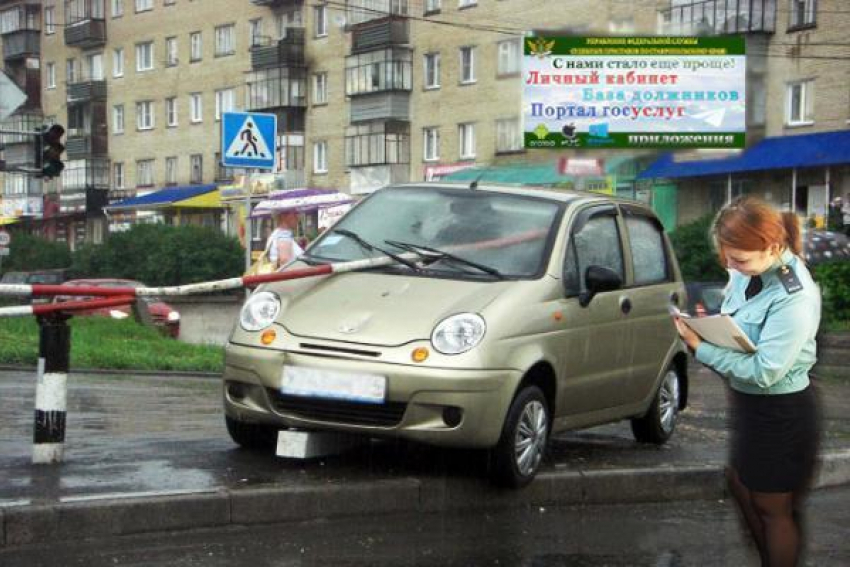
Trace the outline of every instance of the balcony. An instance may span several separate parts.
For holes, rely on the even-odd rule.
[[[345,146],[346,166],[353,168],[360,167],[385,166],[410,163],[410,126],[408,122],[389,121],[385,122],[377,121],[352,126],[347,129],[345,140]]]
[[[412,87],[412,51],[407,48],[390,48],[356,54],[346,57],[345,86],[347,96],[353,97],[391,91],[410,91]]]
[[[346,5],[346,22],[348,22],[348,28],[351,29],[360,24],[366,22],[384,18],[388,15],[405,16],[409,14],[409,4],[408,0],[347,0]],[[419,8],[421,11],[421,2]]]
[[[690,3],[673,6],[659,12],[659,33],[663,35],[684,36],[698,36],[749,33],[771,33],[775,32],[776,10],[776,0],[697,0]]]
[[[89,49],[105,45],[106,41],[106,23],[105,19],[86,18],[70,25],[64,29],[65,45],[71,47],[78,47],[84,49]]]
[[[251,64],[255,70],[264,68],[290,66],[305,66],[304,47],[304,28],[288,27],[285,38],[275,41],[267,37],[259,38],[258,42],[250,48]]]
[[[266,110],[274,108],[287,107],[306,108],[306,68],[300,67],[278,67],[259,70],[248,73],[246,80],[247,91],[246,96],[246,110],[251,111]]]
[[[300,0],[251,0],[251,3],[257,6],[278,7],[283,6],[287,4],[294,5],[300,3]]]
[[[76,82],[67,84],[67,103],[74,103],[94,101],[102,101],[106,100],[107,94],[106,81],[102,79],[84,79]]]
[[[394,45],[403,45],[409,43],[409,22],[407,18],[395,17],[391,16],[363,23],[352,27],[352,42],[351,53],[358,53]]]
[[[69,129],[67,136],[66,147],[66,155],[68,160],[77,160],[95,156],[106,156],[108,153],[108,137],[105,135],[95,135],[90,132],[81,129],[79,130]]]
[[[392,92],[352,98],[350,105],[350,123],[374,120],[391,120],[410,121],[410,94],[405,92]]]
[[[31,56],[36,57],[40,56],[40,31],[29,29],[22,29],[3,35],[3,56],[6,61],[10,61]]]
[[[60,209],[61,213],[86,212],[98,212],[106,203],[110,181],[109,162],[108,158],[96,158],[83,160],[69,160],[61,175],[61,189],[59,197]]]

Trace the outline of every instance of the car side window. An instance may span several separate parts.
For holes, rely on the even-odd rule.
[[[564,281],[565,289],[568,295],[577,294],[584,290],[584,275],[588,267],[593,265],[608,268],[624,278],[624,265],[619,233],[615,216],[608,214],[600,214],[590,218],[572,234],[566,253],[564,269]]]
[[[662,231],[656,222],[646,216],[633,214],[628,214],[624,217],[631,247],[635,281],[635,285],[649,285],[669,281],[670,273]]]

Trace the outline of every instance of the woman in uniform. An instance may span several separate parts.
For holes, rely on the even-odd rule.
[[[808,374],[816,359],[815,337],[820,320],[821,304],[820,292],[801,258],[802,245],[798,218],[791,212],[781,213],[760,199],[744,197],[724,208],[717,216],[712,231],[721,263],[730,270],[730,278],[720,312],[730,315],[757,347],[756,353],[743,353],[706,342],[677,319],[676,324],[679,334],[698,360],[727,378],[731,387],[732,413],[732,444],[727,476],[730,488],[756,543],[764,567],[797,566],[802,542],[800,507],[813,473],[819,437],[819,426],[816,399]]]

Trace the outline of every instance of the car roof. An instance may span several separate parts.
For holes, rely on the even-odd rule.
[[[550,187],[506,185],[491,182],[479,183],[474,189],[470,189],[470,183],[444,182],[420,182],[387,186],[377,191],[410,188],[428,188],[479,191],[521,196],[529,196],[571,204],[602,203],[612,203],[633,205],[652,213],[652,209],[642,202],[593,192],[564,189],[554,189]]]

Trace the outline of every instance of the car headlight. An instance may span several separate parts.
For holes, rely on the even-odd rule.
[[[280,300],[276,294],[264,291],[252,294],[243,307],[240,314],[240,323],[243,329],[247,331],[259,331],[269,326],[276,320],[281,308]]]
[[[434,348],[440,353],[450,355],[463,353],[475,347],[482,339],[486,331],[486,324],[483,318],[479,315],[471,313],[461,313],[446,318],[437,325],[432,333],[431,342]]]
[[[167,320],[170,322],[176,322],[180,320],[180,313],[176,311],[170,311],[167,316]]]
[[[114,319],[124,319],[130,316],[129,315],[129,314],[122,311],[113,309],[109,311],[110,316]]]

